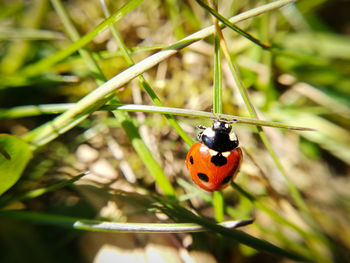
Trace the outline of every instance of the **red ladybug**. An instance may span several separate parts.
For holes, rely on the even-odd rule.
[[[200,125],[199,128],[205,130],[198,134],[198,139],[200,142],[195,143],[188,152],[186,159],[186,164],[191,176],[195,183],[203,189],[209,191],[213,191],[222,189],[228,186],[231,181],[237,174],[239,170],[243,156],[241,148],[238,147],[239,142],[235,134],[231,132],[232,126],[227,121],[222,120],[214,121],[212,127],[208,128]]]

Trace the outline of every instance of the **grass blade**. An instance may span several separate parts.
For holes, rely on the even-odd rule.
[[[214,75],[213,98],[213,114],[222,114],[222,77],[221,60],[220,45],[218,35],[216,30],[215,30],[214,39]],[[216,221],[219,222],[223,221],[224,217],[224,212],[225,208],[224,197],[221,191],[215,191],[213,194],[213,203]],[[214,0],[209,3],[217,9],[217,1]],[[219,26],[217,19],[213,18],[215,24],[215,28]],[[220,244],[223,240],[219,237],[218,241]]]
[[[41,224],[46,224],[70,228],[87,231],[117,233],[181,233],[204,232],[209,230],[197,224],[189,223],[126,223],[112,222],[93,220],[82,219],[70,217],[23,211],[13,211],[9,210],[0,212],[0,218],[36,223]],[[228,221],[218,224],[221,226],[228,229],[241,227],[252,223],[252,220],[238,220],[234,221]]]
[[[252,236],[242,231],[238,231],[233,229],[228,229],[221,226],[205,218],[197,216],[190,211],[178,205],[168,201],[158,198],[158,200],[162,206],[158,207],[163,212],[175,220],[179,220],[187,222],[191,222],[203,226],[207,228],[215,233],[220,234],[225,237],[232,239],[240,243],[244,244],[260,251],[264,251],[272,254],[281,256],[296,260],[303,261],[310,261],[305,257],[296,253],[288,251],[272,244],[264,240],[259,239]]]
[[[108,28],[111,25],[122,18],[126,14],[132,10],[143,1],[141,0],[131,0],[125,5],[120,9],[99,25],[90,32],[66,48],[58,52],[53,55],[27,67],[22,70],[21,74],[27,76],[31,76],[42,73],[47,70],[53,65],[62,60],[82,48],[90,42],[96,36],[101,32]]]
[[[32,190],[19,196],[14,197],[6,200],[7,199],[2,199],[0,203],[0,207],[2,207],[16,201],[24,201],[30,199],[36,198],[40,196],[49,192],[55,191],[57,190],[73,184],[75,182],[82,178],[84,176],[88,174],[88,172],[86,172],[73,177],[73,178],[58,183],[51,186],[46,187],[42,188],[38,188],[34,190]]]
[[[131,112],[141,112],[156,113],[199,118],[214,118],[213,114],[210,112],[199,111],[195,110],[178,108],[145,105],[127,104],[117,104],[115,105],[110,105],[102,106],[99,110],[104,110],[111,111],[115,110]],[[9,109],[0,109],[0,119],[22,118],[23,117],[36,116],[44,114],[56,114],[64,112],[74,107],[75,103],[65,103],[63,104],[48,104],[24,106],[20,106]],[[218,114],[218,117],[233,121],[239,124],[247,124],[293,130],[304,131],[314,131],[314,129],[305,127],[289,125],[276,122],[267,121],[246,117],[237,116],[226,114]]]
[[[218,20],[224,24],[224,25],[233,30],[239,34],[250,40],[264,49],[269,49],[272,47],[269,45],[261,42],[261,41],[250,34],[241,29],[237,26],[232,23],[227,19],[223,16],[218,13],[217,10],[214,9],[205,4],[202,0],[196,0],[197,3],[205,9]]]

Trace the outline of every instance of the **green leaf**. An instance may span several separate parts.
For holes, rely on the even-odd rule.
[[[19,179],[23,171],[30,159],[32,155],[29,145],[19,138],[15,136],[4,134],[0,134],[0,146],[1,150],[0,159],[0,195],[1,195],[16,183]]]

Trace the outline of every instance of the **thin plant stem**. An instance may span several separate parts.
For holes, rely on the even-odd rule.
[[[214,37],[214,76],[213,99],[213,114],[222,114],[222,78],[221,61],[220,44],[218,36],[217,31],[215,30]],[[213,196],[213,203],[215,214],[215,218],[217,222],[223,221],[224,217],[224,212],[225,208],[224,199],[222,192],[220,191],[214,191]],[[213,0],[209,3],[217,10],[217,1]],[[214,16],[213,20],[215,24],[215,29],[218,23]],[[219,238],[219,242],[222,242],[221,238]]]
[[[241,35],[245,37],[256,44],[264,49],[269,49],[272,47],[271,46],[262,42],[261,41],[250,34],[241,29],[237,26],[235,25],[223,16],[218,13],[214,8],[212,8],[206,4],[201,0],[196,0],[196,2],[204,8],[214,17],[218,20],[222,22],[223,24]]]
[[[86,172],[73,177],[73,178],[60,182],[51,186],[44,187],[42,188],[38,188],[17,196],[9,198],[2,198],[0,202],[0,208],[8,205],[14,202],[23,201],[30,199],[36,198],[40,196],[49,192],[55,191],[57,190],[73,184],[75,182],[82,178],[84,176],[88,174],[88,172]]]
[[[208,229],[204,227],[194,223],[126,223],[91,220],[55,215],[40,213],[21,211],[10,211],[1,211],[0,216],[1,218],[35,223],[59,226],[80,230],[98,232],[121,233],[179,233],[202,232],[208,231]],[[229,229],[241,227],[250,224],[253,220],[238,220],[234,221],[227,221],[217,224],[223,227]]]
[[[163,107],[146,105],[132,104],[116,104],[114,105],[106,105],[99,108],[98,110],[112,111],[117,110],[129,112],[136,112],[155,113],[201,118],[212,118],[213,116],[212,112],[207,112],[181,108]],[[61,104],[45,104],[24,106],[20,106],[9,109],[0,109],[0,119],[22,118],[23,117],[37,116],[45,114],[58,114],[66,111],[74,107],[76,103],[63,103]],[[218,114],[217,117],[227,119],[239,124],[246,124],[270,127],[301,131],[316,131],[311,128],[289,125],[277,122],[267,121],[246,117],[244,117],[226,114]]]

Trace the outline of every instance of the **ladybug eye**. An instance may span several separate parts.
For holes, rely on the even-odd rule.
[[[222,180],[221,184],[223,184],[223,185],[227,183],[231,180],[232,176],[228,176],[226,177]]]
[[[209,177],[205,174],[201,173],[198,173],[197,175],[199,179],[205,182],[208,182],[209,181]],[[225,177],[224,181],[226,179]]]

